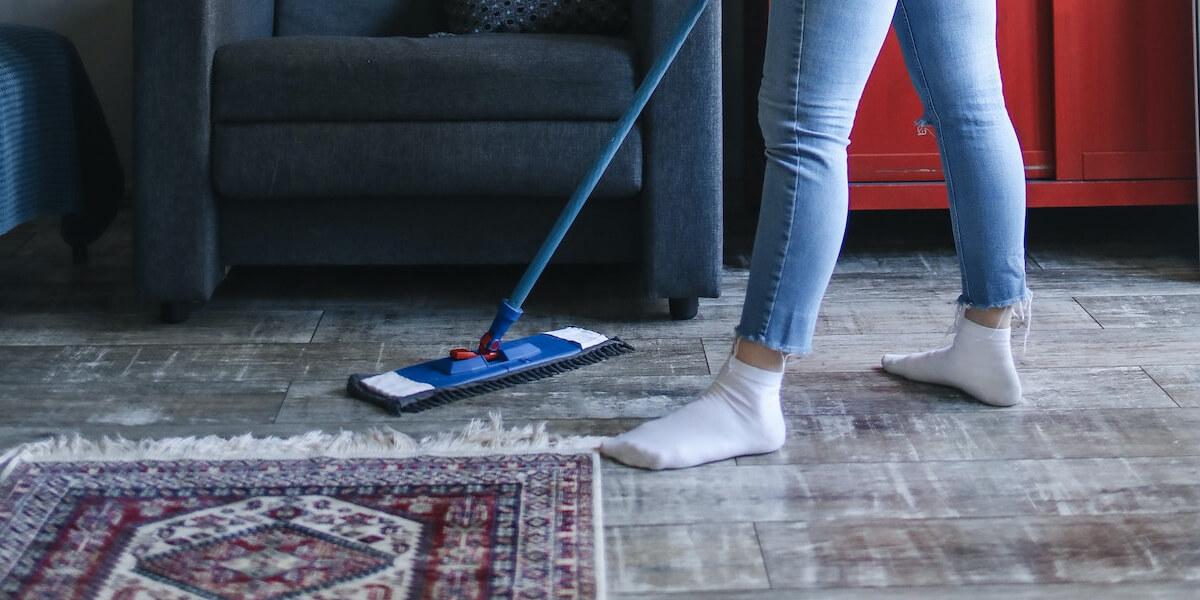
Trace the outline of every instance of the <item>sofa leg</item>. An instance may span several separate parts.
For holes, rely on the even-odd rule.
[[[179,324],[187,321],[190,316],[191,310],[191,304],[187,302],[179,302],[169,301],[161,303],[161,318],[164,323],[169,324]]]
[[[696,317],[698,313],[699,302],[697,297],[692,297],[688,298],[669,298],[670,313],[673,320],[680,321],[690,320]]]

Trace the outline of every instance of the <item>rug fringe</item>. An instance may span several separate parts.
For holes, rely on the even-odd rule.
[[[274,437],[255,437],[251,434],[228,438],[216,436],[136,440],[129,440],[120,436],[89,440],[78,434],[59,436],[18,446],[0,455],[0,481],[5,480],[20,464],[42,462],[175,460],[202,458],[222,460],[252,459],[281,460],[323,457],[336,458],[400,458],[422,455],[463,456],[508,453],[514,454],[595,451],[604,437],[560,436],[546,432],[546,422],[521,427],[505,428],[500,413],[491,413],[488,420],[474,419],[460,431],[442,433],[419,440],[389,427],[381,427],[359,432],[349,431],[330,433],[315,431],[286,438]]]

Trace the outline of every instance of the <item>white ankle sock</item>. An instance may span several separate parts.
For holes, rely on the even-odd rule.
[[[884,371],[917,381],[954,387],[989,405],[1005,407],[1019,403],[1022,395],[1021,384],[1015,368],[1011,347],[1011,328],[993,329],[962,318],[957,326],[952,346],[928,352],[904,355],[886,354],[881,361]]]
[[[780,392],[783,373],[760,369],[749,365],[732,355],[710,387],[690,404],[665,417],[645,423],[631,431],[606,441],[601,448],[602,454],[628,465],[650,469],[671,469],[684,468],[740,456],[773,452],[784,445],[786,433],[780,402]]]

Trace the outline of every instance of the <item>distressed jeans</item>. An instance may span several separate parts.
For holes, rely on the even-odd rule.
[[[821,302],[834,269],[845,231],[848,209],[847,147],[862,93],[891,24],[895,27],[912,81],[926,110],[918,125],[935,129],[949,194],[951,217],[961,273],[960,304],[980,309],[1022,305],[1031,297],[1025,279],[1025,179],[1021,150],[1004,100],[996,46],[996,0],[772,0],[764,71],[759,97],[759,122],[766,144],[767,167],[747,294],[737,334],[743,338],[789,354],[809,354]]]

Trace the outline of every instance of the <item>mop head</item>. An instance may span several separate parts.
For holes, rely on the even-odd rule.
[[[351,375],[347,385],[348,394],[380,406],[395,414],[417,412],[458,400],[550,377],[631,352],[635,349],[618,338],[610,338],[585,329],[571,327],[502,343],[499,358],[489,361],[479,356],[465,360],[438,359],[378,375]]]

